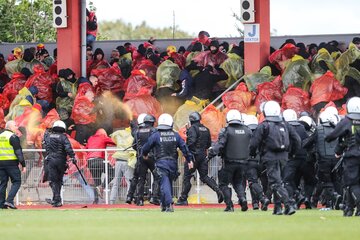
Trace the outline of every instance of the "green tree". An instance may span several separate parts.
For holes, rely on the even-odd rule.
[[[0,13],[1,17],[0,26],[0,41],[5,42],[43,42],[56,41],[56,30],[52,26],[52,0],[0,0]]]
[[[121,19],[114,21],[103,21],[99,22],[99,32],[101,36],[101,39],[114,40],[140,39],[147,39],[150,37],[154,37],[158,39],[169,39],[173,38],[173,27],[157,28],[153,28],[147,25],[145,21],[138,25],[134,26],[130,23],[127,23]],[[194,36],[184,31],[176,30],[174,36],[176,38],[190,38]],[[175,28],[178,29],[178,26]]]

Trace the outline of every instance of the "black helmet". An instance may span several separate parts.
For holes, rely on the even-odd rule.
[[[144,118],[144,123],[155,123],[156,120],[155,117],[149,114],[147,114]]]
[[[189,116],[189,121],[192,122],[196,122],[201,120],[201,115],[197,112],[192,112]]]

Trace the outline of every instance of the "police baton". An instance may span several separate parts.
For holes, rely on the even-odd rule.
[[[77,170],[85,184],[85,185],[89,185],[88,184],[83,175],[76,162],[73,162],[73,163],[77,169]]]
[[[135,143],[130,146],[120,151],[126,151],[135,146],[137,144]]]
[[[342,164],[344,156],[344,155],[343,153],[341,157],[334,167],[331,172],[333,172],[337,171],[341,164]]]

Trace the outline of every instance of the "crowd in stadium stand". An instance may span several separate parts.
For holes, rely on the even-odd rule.
[[[256,73],[244,75],[244,42],[234,43],[220,42],[202,30],[195,39],[185,47],[168,46],[165,52],[160,52],[156,45],[156,39],[151,39],[136,47],[129,42],[119,46],[107,54],[100,48],[93,49],[89,44],[86,54],[87,58],[86,76],[76,76],[72,69],[57,69],[57,49],[50,55],[44,44],[39,44],[35,47],[24,49],[17,47],[10,53],[0,54],[0,128],[4,127],[6,121],[14,120],[20,128],[21,141],[23,148],[41,148],[44,132],[58,119],[66,123],[68,133],[78,148],[93,148],[88,139],[93,135],[110,135],[114,133],[114,129],[132,127],[137,124],[134,120],[142,113],[150,114],[157,118],[161,113],[168,113],[174,116],[174,129],[179,131],[183,137],[189,114],[194,111],[200,112],[216,97],[239,79],[242,79],[235,89],[222,96],[225,109],[221,110],[209,105],[202,114],[204,125],[210,128],[212,140],[216,140],[221,127],[225,126],[225,114],[231,109],[236,109],[243,113],[257,116],[260,122],[263,118],[261,111],[262,103],[273,100],[279,103],[283,109],[293,109],[299,115],[306,112],[315,119],[324,108],[330,106],[336,107],[341,115],[347,112],[343,106],[350,97],[360,96],[360,38],[355,37],[349,45],[339,44],[336,40],[329,42],[309,45],[289,39],[278,49],[271,48],[268,63]],[[80,164],[83,169],[87,165],[86,156],[80,156],[85,160]],[[110,62],[104,57],[110,54]]]

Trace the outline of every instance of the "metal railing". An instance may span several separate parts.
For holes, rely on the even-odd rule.
[[[131,176],[125,176],[125,173],[119,174],[115,173],[115,163],[127,165],[127,161],[119,161],[121,162],[110,161],[113,154],[117,151],[123,151],[123,149],[106,148],[108,149],[74,149],[75,152],[104,152],[105,156],[102,162],[103,166],[99,170],[88,165],[80,169],[89,185],[86,185],[82,180],[79,173],[70,166],[69,174],[65,175],[63,180],[62,197],[63,201],[67,204],[86,204],[91,203],[106,204],[121,203],[125,201],[129,185],[129,181],[132,177],[130,168],[129,171]],[[42,183],[42,177],[44,172],[42,154],[46,150],[42,149],[23,149],[25,159],[27,168],[27,172],[22,175],[22,184],[16,198],[16,203],[24,205],[40,204],[45,203],[45,198],[52,198],[52,193],[48,183]],[[216,194],[205,185],[202,184],[198,173],[196,171],[195,180],[191,180],[193,186],[190,195],[196,195],[196,202],[200,203],[201,199],[205,199],[208,203],[216,202]],[[183,161],[179,160],[178,164],[180,175],[173,185],[174,198],[180,196],[183,178]],[[220,161],[214,157],[209,163],[209,176],[213,178],[216,182],[218,179],[217,173],[220,167]],[[145,188],[145,193],[150,193],[153,179],[149,171]],[[97,191],[95,182],[100,183],[103,187],[103,198],[98,195],[99,191]],[[124,171],[124,167],[116,170]],[[120,176],[120,179],[116,178],[114,176]]]

